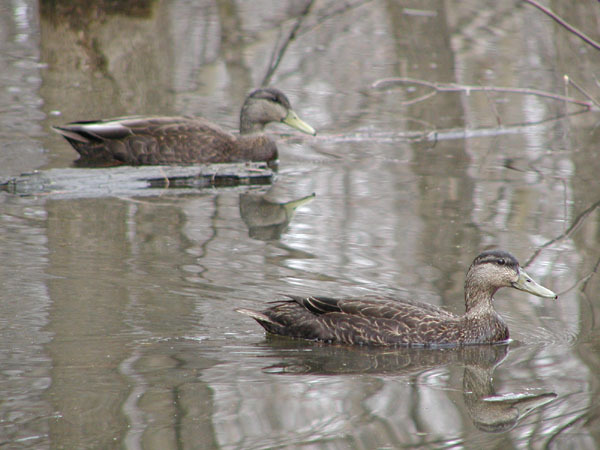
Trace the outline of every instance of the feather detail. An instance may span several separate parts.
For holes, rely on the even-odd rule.
[[[536,283],[524,273],[513,256],[505,252],[497,251],[483,253],[476,258],[467,273],[465,284],[465,314],[457,315],[436,306],[408,300],[385,297],[351,298],[309,297],[291,296],[286,300],[278,300],[269,308],[262,312],[244,309],[239,311],[257,320],[268,332],[285,336],[328,342],[361,345],[447,346],[477,344],[488,344],[507,340],[509,336],[508,327],[492,306],[492,294],[502,287],[513,287],[544,297],[555,297],[554,293]]]
[[[277,159],[278,155],[276,144],[264,134],[264,129],[267,124],[273,122],[283,122],[305,133],[314,134],[312,127],[300,120],[291,109],[289,101],[285,95],[276,89],[265,88],[254,91],[247,98],[242,108],[241,119],[242,127],[240,135],[235,135],[201,118],[185,117],[133,116],[93,121],[82,121],[53,127],[54,131],[62,135],[81,156],[80,164],[118,164],[143,165],[217,163],[225,163],[249,161],[268,162]]]

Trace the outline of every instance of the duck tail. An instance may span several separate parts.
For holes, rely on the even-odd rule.
[[[240,309],[235,309],[235,311],[246,315],[251,317],[264,326],[264,324],[279,325],[263,313],[256,311],[248,309],[242,308],[238,308]]]
[[[257,311],[242,308],[234,310],[251,317],[254,319],[269,333],[280,335],[288,335],[285,328],[282,324],[278,323],[269,317],[265,314]]]
[[[87,136],[82,133],[81,130],[71,127],[67,126],[63,127],[57,126],[52,126],[51,129],[61,135],[71,143],[80,143],[87,144],[91,142],[91,136]]]

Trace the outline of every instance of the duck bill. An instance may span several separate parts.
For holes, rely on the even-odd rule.
[[[513,287],[519,290],[527,292],[535,295],[540,297],[549,298],[557,298],[557,294],[550,290],[540,285],[531,278],[526,272],[519,268],[519,277],[517,281],[513,282]]]
[[[316,196],[315,192],[309,195],[298,199],[287,202],[285,205],[290,207],[294,209],[296,209],[299,207],[311,202]]]
[[[312,193],[311,195],[306,196],[299,199],[293,200],[283,204],[283,208],[284,207],[289,217],[293,214],[296,209],[301,206],[311,202],[315,198],[316,194]]]
[[[300,119],[294,111],[289,110],[288,115],[281,121],[284,123],[304,133],[312,135],[316,135],[316,131],[308,124]]]

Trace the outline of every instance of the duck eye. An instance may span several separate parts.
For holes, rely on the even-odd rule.
[[[500,265],[505,265],[505,260],[502,258],[501,258],[497,260],[497,264]]]

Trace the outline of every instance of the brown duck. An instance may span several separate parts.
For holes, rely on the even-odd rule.
[[[272,88],[261,88],[250,93],[243,104],[240,115],[240,135],[232,134],[201,118],[183,117],[135,116],[93,121],[76,122],[52,128],[69,142],[81,156],[83,163],[145,165],[156,165],[235,162],[250,161],[274,161],[278,156],[276,144],[264,134],[264,129],[267,124],[273,122],[282,122],[305,133],[315,135],[315,129],[300,119],[292,109],[288,98],[279,90]]]
[[[557,298],[556,294],[532,280],[519,265],[518,261],[509,253],[497,250],[483,252],[477,256],[468,270],[464,286],[466,311],[463,315],[456,315],[433,305],[404,300],[386,298],[338,299],[322,297],[304,297],[290,296],[289,300],[276,301],[274,306],[262,312],[245,309],[236,310],[253,318],[270,333],[298,338],[344,344],[426,346],[439,346],[495,343],[507,340],[509,336],[508,328],[493,306],[493,296],[501,287],[512,287],[541,297]]]

